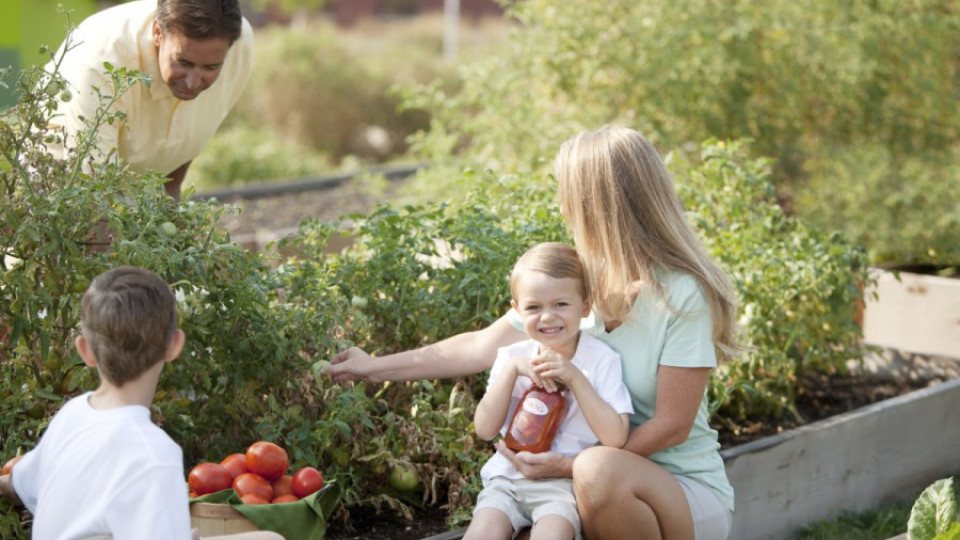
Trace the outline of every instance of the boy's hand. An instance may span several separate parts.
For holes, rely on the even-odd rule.
[[[543,383],[541,387],[550,393],[558,389],[558,382],[563,384],[568,387],[572,386],[578,377],[583,377],[582,372],[576,367],[572,363],[571,359],[552,351],[546,351],[537,355],[532,361],[532,370]]]
[[[534,358],[524,357],[515,357],[511,359],[517,376],[524,376],[530,378],[533,385],[544,389],[544,383],[539,375],[534,370]]]
[[[507,447],[503,440],[499,440],[495,444],[497,451],[511,462],[516,470],[526,478],[531,479],[556,478],[570,478],[572,474],[572,459],[555,452],[532,453],[528,452],[515,452]]]
[[[0,496],[18,505],[22,505],[22,502],[13,487],[12,482],[12,475],[6,475],[0,476]]]

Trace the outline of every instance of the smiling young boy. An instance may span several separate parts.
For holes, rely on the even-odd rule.
[[[517,261],[510,278],[513,309],[519,313],[529,339],[500,349],[490,374],[487,389],[475,412],[475,428],[479,437],[489,440],[504,432],[524,392],[534,384],[551,389],[562,383],[569,390],[567,411],[550,450],[569,457],[596,444],[619,447],[626,441],[628,426],[627,415],[633,412],[630,396],[622,382],[620,356],[603,343],[579,330],[581,319],[590,313],[591,302],[582,264],[574,248],[558,243],[542,243],[531,248]],[[473,518],[464,540],[510,539],[525,527],[532,525],[531,540],[568,540],[580,537],[580,524],[570,479],[527,479],[515,467],[502,449],[484,465],[481,474],[484,487],[479,496]]]

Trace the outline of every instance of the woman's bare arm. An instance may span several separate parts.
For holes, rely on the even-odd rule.
[[[492,366],[499,348],[519,341],[527,336],[517,330],[503,317],[482,330],[458,334],[434,344],[381,357],[372,357],[359,348],[353,348],[340,352],[331,359],[331,364],[321,371],[335,381],[363,380],[373,382],[432,379],[455,378],[478,373]]]
[[[630,434],[624,448],[645,457],[681,443],[687,439],[694,423],[709,378],[709,368],[686,368],[667,366],[660,366],[658,372],[657,395],[654,415],[651,419],[636,427]]]

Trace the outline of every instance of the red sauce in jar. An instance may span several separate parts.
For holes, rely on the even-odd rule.
[[[506,446],[515,451],[524,451],[535,453],[547,451],[550,447],[556,435],[563,418],[566,407],[566,398],[562,390],[551,393],[534,386],[524,393],[509,425],[505,439]]]

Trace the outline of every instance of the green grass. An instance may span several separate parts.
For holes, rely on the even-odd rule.
[[[804,527],[792,540],[885,540],[906,532],[907,522],[915,496],[899,501],[883,505],[877,508],[861,512],[845,512],[833,519],[814,523]]]

